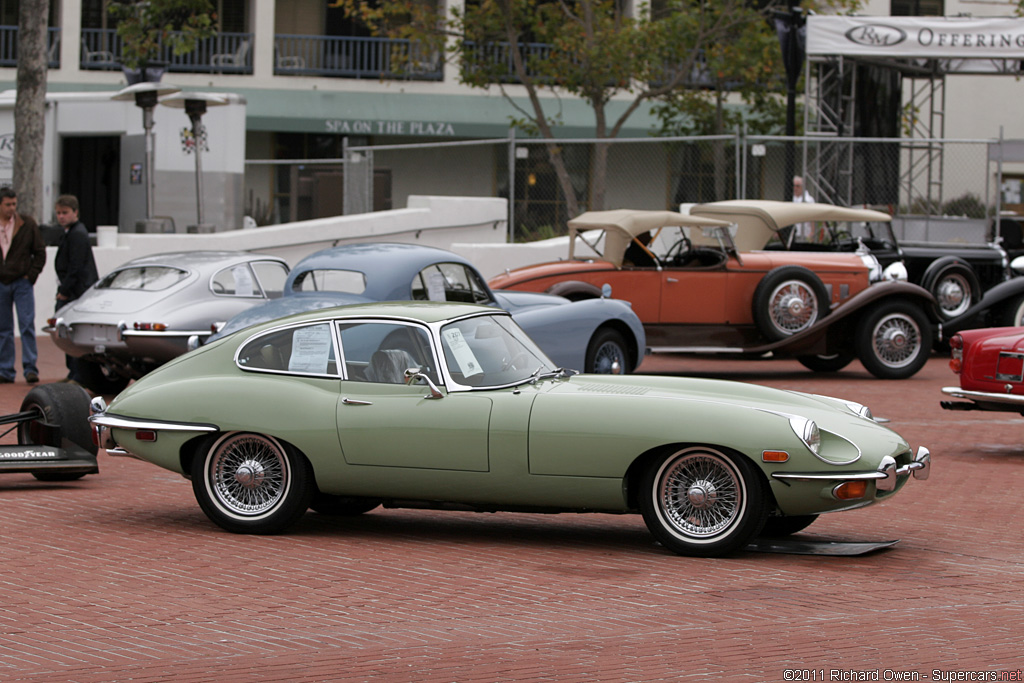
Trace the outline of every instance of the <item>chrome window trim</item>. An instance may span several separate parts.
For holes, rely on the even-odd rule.
[[[347,358],[344,354],[344,344],[342,343],[340,326],[352,324],[386,324],[417,328],[425,332],[432,356],[434,367],[439,368],[437,350],[434,331],[429,323],[402,318],[370,317],[335,318],[333,328],[337,343],[340,350],[339,355],[344,369],[339,369],[343,381],[359,382],[364,380],[350,379],[347,372]]]
[[[324,318],[315,320],[276,326],[251,335],[235,348],[233,359],[236,366],[243,371],[274,375],[294,377],[306,377],[326,379],[341,379],[341,373],[338,365],[342,357],[340,351],[340,344],[335,326],[331,324],[333,318]],[[336,370],[335,374],[327,373],[312,373],[249,367],[241,364],[239,360],[240,352],[255,340],[278,333],[284,330],[315,326],[316,325],[327,325],[330,331],[336,364]]]

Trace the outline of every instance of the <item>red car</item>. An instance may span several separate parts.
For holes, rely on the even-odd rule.
[[[906,272],[901,263],[885,270],[868,250],[851,253],[764,251],[765,245],[781,231],[798,224],[838,221],[889,221],[885,213],[820,204],[762,201],[731,201],[702,207],[702,215],[685,215],[668,211],[617,210],[588,212],[570,221],[569,259],[512,270],[490,280],[491,289],[545,292],[573,299],[610,296],[629,301],[644,325],[650,352],[731,355],[738,358],[794,357],[813,371],[838,371],[857,357],[874,376],[890,379],[909,378],[923,366],[931,350],[933,331],[929,313],[936,300],[927,290],[905,281]]]
[[[951,355],[950,368],[960,377],[960,387],[943,387],[942,392],[946,395],[967,401],[941,401],[942,407],[949,410],[981,410],[1015,412],[1024,414],[1024,327],[998,327],[962,331],[950,338]]]

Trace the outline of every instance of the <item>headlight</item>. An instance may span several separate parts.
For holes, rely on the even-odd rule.
[[[885,268],[884,274],[885,280],[891,280],[908,281],[908,275],[906,267],[903,262],[898,261],[891,264]]]
[[[812,452],[816,455],[820,452],[820,434],[819,429],[814,421],[802,417],[794,416],[790,418],[790,424],[795,433]]]
[[[870,253],[860,253],[858,255],[869,272],[869,282],[876,282],[882,280],[884,276],[882,268],[876,257]]]

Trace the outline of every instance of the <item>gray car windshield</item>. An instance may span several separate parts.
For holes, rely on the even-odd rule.
[[[496,316],[486,315],[456,321],[443,327],[441,331],[441,344],[449,373],[457,384],[474,388],[506,386],[522,383],[543,373],[556,372],[557,368],[520,328],[507,316]]]
[[[148,291],[159,291],[170,287],[189,276],[187,271],[167,266],[141,266],[119,270],[106,276],[96,285],[97,289],[114,289]]]

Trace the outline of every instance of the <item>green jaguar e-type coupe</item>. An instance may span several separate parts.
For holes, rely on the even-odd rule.
[[[926,479],[931,457],[923,446],[914,456],[904,438],[874,421],[865,406],[837,399],[716,380],[576,374],[557,368],[504,311],[484,306],[422,302],[387,302],[312,311],[250,327],[175,359],[136,382],[107,405],[95,398],[91,420],[99,443],[112,455],[134,456],[189,477],[200,506],[213,522],[232,532],[271,533],[286,530],[310,508],[322,514],[356,515],[378,507],[431,507],[488,511],[640,513],[657,540],[680,555],[716,556],[740,549],[760,533],[789,534],[806,527],[821,513],[861,507],[894,495],[911,477]]]

